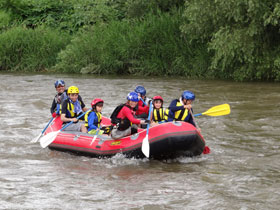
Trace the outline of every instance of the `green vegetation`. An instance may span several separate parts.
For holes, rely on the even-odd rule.
[[[182,31],[187,34],[191,35],[191,39],[201,43],[207,43],[209,52],[211,55],[211,64],[208,69],[214,77],[223,78],[232,78],[236,80],[280,80],[280,5],[279,1],[273,0],[266,0],[262,1],[252,0],[248,1],[240,0],[229,1],[227,0],[211,1],[201,0],[188,0],[186,4],[186,9],[184,15],[187,21],[182,26]]]
[[[249,80],[280,81],[280,1],[272,0],[261,1],[253,0],[248,1],[240,0],[231,1],[225,0],[86,0],[0,0],[0,70],[11,71],[53,71],[69,73],[118,74],[153,75],[175,75],[193,78],[211,78],[230,79],[242,81]]]
[[[207,68],[207,65],[203,65],[199,60],[197,51],[192,51],[194,46],[189,46],[181,35],[179,28],[182,20],[182,15],[178,12],[172,15],[160,12],[156,15],[150,14],[141,20],[127,21],[113,21],[105,25],[97,25],[89,30],[78,33],[66,49],[59,54],[59,59],[55,69],[60,71],[78,73],[117,74],[161,75],[172,75],[201,76],[203,70]],[[201,71],[197,72],[193,71],[196,67],[200,67]]]
[[[56,63],[57,55],[70,41],[70,36],[67,34],[63,34],[60,32],[53,29],[47,28],[39,27],[33,30],[28,29],[18,26],[19,27],[14,27],[9,30],[5,31],[0,34],[0,67],[2,70],[19,71],[43,71],[48,68],[52,67]]]

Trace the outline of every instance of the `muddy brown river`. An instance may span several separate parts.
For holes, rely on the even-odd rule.
[[[0,73],[0,117],[0,209],[145,209],[149,210],[170,209],[240,209],[244,210],[259,209],[279,209],[280,203],[280,104],[280,83],[242,83],[226,81],[209,81],[166,78],[106,77],[88,75],[14,74]],[[61,78],[66,82],[66,86],[75,85],[79,87],[81,96],[88,108],[93,98],[98,97],[105,101],[103,115],[109,117],[114,108],[120,103],[125,101],[127,93],[131,91],[138,85],[144,85],[149,96],[161,95],[164,99],[164,107],[168,106],[172,99],[178,98],[184,90],[192,90],[196,95],[196,99],[193,105],[195,113],[201,113],[214,106],[225,103],[229,103],[231,107],[231,115],[216,117],[202,116],[195,119],[201,130],[207,144],[211,150],[210,154],[192,158],[183,157],[173,160],[160,161],[143,159],[128,159],[120,154],[108,159],[99,159],[75,155],[41,148],[39,144],[30,143],[43,129],[51,117],[49,109],[55,94],[54,82]]]

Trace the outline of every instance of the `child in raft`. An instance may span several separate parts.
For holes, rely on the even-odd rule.
[[[151,127],[152,126],[166,122],[165,121],[164,116],[163,99],[161,96],[154,96],[153,99],[153,106],[152,119],[152,123]]]
[[[74,86],[70,86],[67,91],[68,97],[63,103],[62,105],[61,114],[61,119],[63,122],[65,124],[70,122],[73,121],[73,123],[63,130],[68,131],[72,131],[87,132],[87,130],[85,126],[83,120],[83,116],[79,121],[78,117],[88,110],[85,106],[81,96],[79,95],[79,91],[78,87]]]
[[[101,112],[103,107],[104,101],[98,97],[91,102],[92,110],[85,115],[85,126],[87,127],[88,131],[89,134],[96,135],[102,135],[104,132],[105,131],[100,129],[101,127],[102,116]]]

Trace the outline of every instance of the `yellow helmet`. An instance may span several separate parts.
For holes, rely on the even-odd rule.
[[[74,86],[70,86],[68,89],[67,94],[75,93],[79,94],[79,90],[78,87]]]

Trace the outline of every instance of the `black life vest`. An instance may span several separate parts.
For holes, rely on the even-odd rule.
[[[53,111],[55,112],[61,114],[62,105],[64,101],[68,99],[67,93],[65,90],[63,93],[59,94],[56,95],[54,99],[56,106],[56,110]]]
[[[111,121],[111,123],[115,125],[116,124],[120,123],[120,118],[117,118],[117,116],[118,114],[125,104],[121,104],[117,106],[114,110],[110,117]]]
[[[131,108],[131,107],[125,104],[121,104],[117,106],[114,110],[110,117],[111,121],[111,122],[113,125],[117,125],[117,128],[120,130],[125,130],[131,126],[131,123],[128,118],[120,119],[122,118],[117,118],[118,113],[119,113],[124,106],[127,106],[130,110]]]

